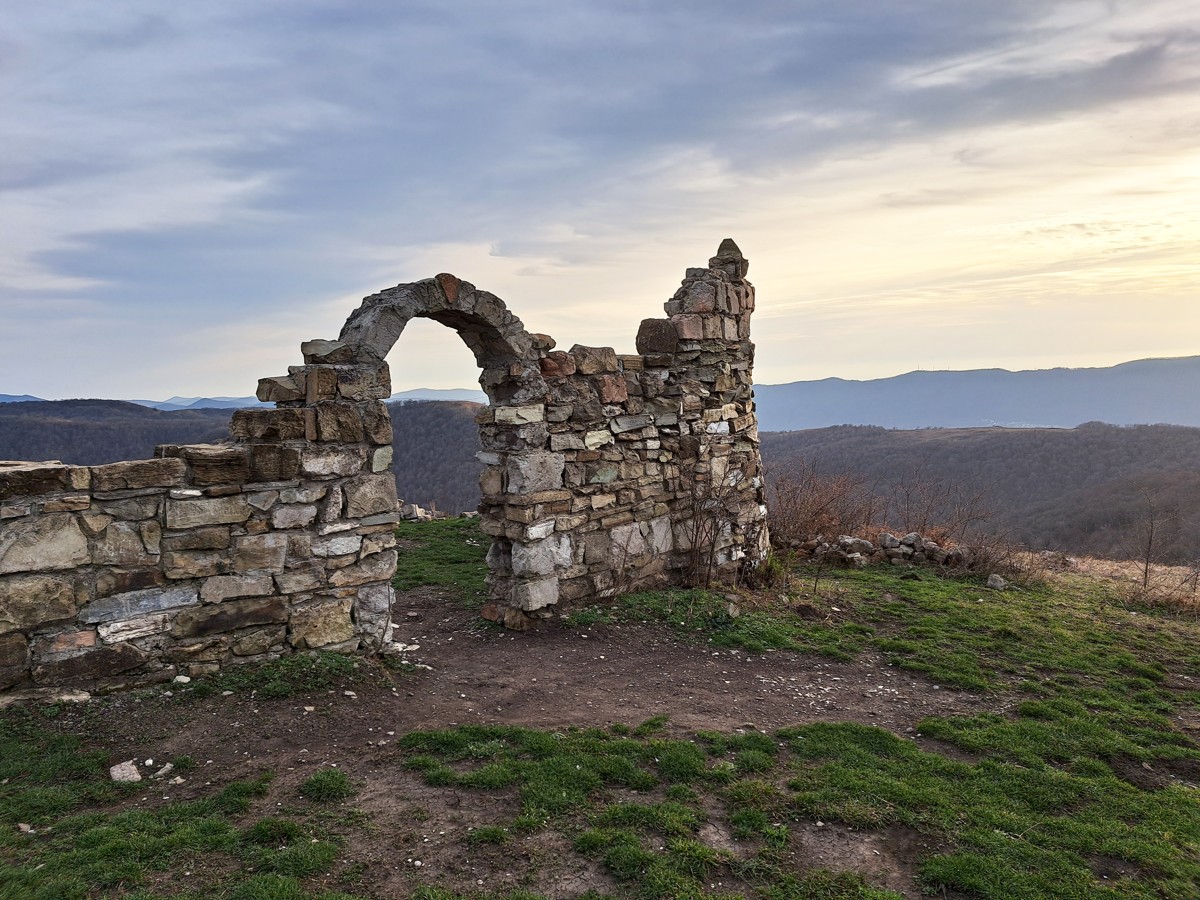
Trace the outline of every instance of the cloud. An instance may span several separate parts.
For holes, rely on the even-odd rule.
[[[448,269],[506,297],[521,316],[568,340],[629,344],[638,319],[655,314],[686,266],[703,262],[721,236],[735,235],[752,257],[764,296],[784,310],[801,308],[810,296],[869,295],[954,277],[925,247],[940,244],[972,278],[1025,264],[1030,254],[1093,260],[1101,248],[1167,240],[1147,222],[1170,214],[1196,184],[1173,163],[1195,145],[1200,12],[1183,2],[966,4],[944,0],[908,4],[772,2],[738,6],[706,0],[684,4],[515,2],[410,3],[162,4],[145,0],[103,5],[67,0],[23,7],[0,36],[0,91],[7,113],[0,123],[0,328],[32,336],[31,347],[52,338],[45,303],[60,303],[103,322],[106,335],[138,334],[147,361],[175,330],[208,318],[221,325],[222,371],[241,363],[254,378],[255,335],[272,322],[307,335],[304,321],[326,322],[331,298],[363,296],[383,285]],[[1053,232],[1030,222],[1058,202],[1085,209],[1086,232]],[[173,393],[212,393],[210,373],[195,365],[170,387]],[[980,249],[1002,230],[1017,261],[987,260]],[[1153,179],[1111,175],[1132,169],[1176,178],[1172,191],[1157,195]],[[1120,194],[1134,212],[1101,207]],[[36,371],[36,350],[21,365]]]

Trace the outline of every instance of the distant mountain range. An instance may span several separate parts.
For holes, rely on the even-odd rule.
[[[1117,425],[1160,424],[1200,426],[1200,356],[1139,360],[1102,368],[1065,368],[1019,371],[992,369],[960,371],[917,371],[888,378],[860,381],[834,378],[777,385],[755,385],[759,422],[761,431],[787,431],[843,425],[875,425],[888,428],[1035,427],[1071,428],[1093,420]],[[130,402],[164,411],[219,409],[267,405],[252,397],[173,397],[165,401],[134,400]],[[483,391],[466,389],[413,389],[392,394],[392,402],[439,400],[487,403]],[[36,402],[36,396],[0,394],[0,403]]]
[[[1157,424],[1200,426],[1200,356],[1177,358],[1136,360],[1111,367],[1017,371],[994,369],[962,371],[918,371],[883,379],[856,381],[835,378],[778,385],[755,385],[760,431],[788,431],[843,425],[871,425],[902,429],[979,427],[983,426],[1071,428],[1093,420],[1116,425]]]

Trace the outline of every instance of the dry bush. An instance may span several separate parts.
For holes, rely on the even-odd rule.
[[[773,543],[780,547],[795,547],[817,536],[859,535],[865,533],[876,520],[880,502],[873,486],[860,476],[848,475],[823,475],[811,464],[798,460],[782,468],[769,481],[768,522]]]

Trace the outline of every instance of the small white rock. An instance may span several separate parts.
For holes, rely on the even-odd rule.
[[[110,767],[110,777],[113,781],[129,783],[138,782],[142,780],[141,776],[134,761],[129,760]]]
[[[182,684],[186,684],[190,683],[192,679],[186,675],[176,675],[173,680],[174,683]]]

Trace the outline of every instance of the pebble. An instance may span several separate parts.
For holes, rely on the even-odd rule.
[[[127,783],[140,782],[142,778],[137,768],[136,764],[133,760],[129,760],[110,767],[110,777],[113,781]]]

